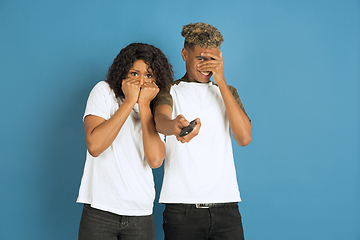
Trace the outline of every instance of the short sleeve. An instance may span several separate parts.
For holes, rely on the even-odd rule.
[[[113,94],[113,91],[112,91],[107,83],[103,81],[102,81],[95,85],[95,86],[92,90],[88,98],[86,107],[83,119],[88,115],[94,115],[103,118],[107,120],[110,118],[110,106],[111,98]]]
[[[164,90],[160,90],[156,97],[152,100],[152,109],[154,113],[156,109],[156,108],[160,106],[161,105],[169,105],[172,109],[173,105],[173,100],[171,95],[169,91]]]
[[[245,114],[249,119],[251,121],[247,113],[246,112],[244,107],[242,103],[235,87],[228,85],[229,88],[234,97],[238,104]]]

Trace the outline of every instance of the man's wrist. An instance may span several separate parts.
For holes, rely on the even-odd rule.
[[[177,136],[176,135],[175,131],[177,123],[176,118],[172,120],[171,121],[171,126],[170,124],[171,128],[172,135],[173,135]]]
[[[215,81],[219,88],[226,87],[227,87],[227,83],[226,83],[225,79],[221,79],[220,81]]]

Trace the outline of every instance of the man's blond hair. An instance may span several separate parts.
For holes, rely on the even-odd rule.
[[[223,41],[224,40],[222,35],[218,29],[209,24],[201,22],[196,22],[198,23],[191,23],[182,27],[182,31],[181,34],[185,39],[185,47],[188,47],[193,48],[194,45],[197,45],[202,48],[206,48],[210,49],[215,48],[221,45]]]

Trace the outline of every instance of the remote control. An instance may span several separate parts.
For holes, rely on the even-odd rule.
[[[179,136],[181,137],[185,136],[191,132],[196,124],[196,119],[192,121],[191,121],[189,125],[188,126],[183,128],[180,133]]]

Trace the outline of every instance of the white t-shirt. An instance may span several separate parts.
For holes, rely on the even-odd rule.
[[[173,100],[173,118],[180,114],[190,121],[196,118],[200,118],[201,124],[200,133],[188,143],[182,143],[176,140],[175,136],[166,136],[166,155],[164,171],[164,177],[159,201],[162,203],[186,203],[190,204],[199,203],[214,203],[237,202],[241,201],[237,181],[232,148],[229,122],[227,116],[225,106],[219,88],[211,82],[205,83],[182,81],[177,82],[171,88],[170,93]]]
[[[152,171],[147,162],[144,155],[141,124],[138,105],[136,104],[121,129],[118,135],[111,146],[97,157],[93,157],[87,151],[87,156],[77,202],[90,204],[95,208],[121,215],[135,216],[148,215],[152,214],[153,204],[155,193]],[[89,96],[84,116],[93,115],[101,117],[107,120],[115,113],[121,103],[121,101],[116,98],[114,93],[106,82],[102,81],[94,87]]]

